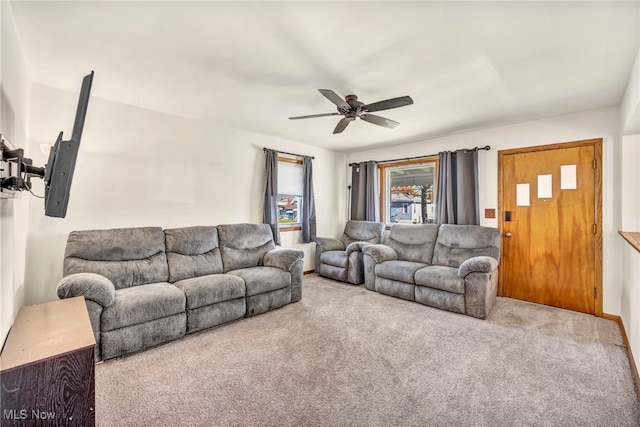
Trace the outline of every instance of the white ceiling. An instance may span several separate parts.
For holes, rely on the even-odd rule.
[[[272,2],[100,2],[12,1],[12,7],[31,80],[37,83],[78,92],[82,75],[93,69],[96,73],[92,95],[153,110],[184,116],[335,150],[352,151],[377,146],[424,140],[438,136],[620,104],[640,43],[640,1],[612,2]],[[318,92],[318,88],[331,89],[341,95],[354,93],[365,103],[406,95],[413,97],[414,105],[375,113],[401,123],[393,130],[357,120],[341,134],[332,135],[338,116],[291,121],[290,116],[334,112],[336,108]]]

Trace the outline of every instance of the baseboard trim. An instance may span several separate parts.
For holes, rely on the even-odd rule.
[[[315,272],[315,270],[307,270],[309,271],[305,271],[304,270],[303,275],[306,275],[311,274]]]
[[[640,377],[637,369],[628,338],[623,322],[620,316],[603,313],[603,318],[609,320],[615,321],[619,326],[623,340],[624,345],[626,349],[633,378],[635,383],[636,393],[638,399],[640,402]]]

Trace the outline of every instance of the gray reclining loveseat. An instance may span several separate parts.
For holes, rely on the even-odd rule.
[[[435,307],[484,319],[488,316],[493,306],[497,295],[498,265],[500,257],[500,234],[499,229],[472,225],[441,225],[429,224],[413,225],[393,224],[386,245],[369,245],[364,248],[365,287],[370,290]]]
[[[271,310],[300,300],[303,270],[303,251],[276,247],[270,227],[265,224],[232,224],[168,229],[153,227],[79,231],[71,232],[68,238],[64,261],[64,276],[58,284],[57,292],[60,299],[84,295],[96,341],[96,360],[107,359],[144,349],[182,336],[186,334]]]

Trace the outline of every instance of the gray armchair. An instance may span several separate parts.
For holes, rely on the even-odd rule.
[[[378,244],[382,242],[385,225],[379,222],[348,220],[343,235],[338,239],[318,237],[316,241],[316,271],[322,276],[353,284],[360,284],[364,282],[364,273],[362,247],[371,244]]]

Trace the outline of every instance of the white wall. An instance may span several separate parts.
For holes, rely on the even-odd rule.
[[[25,148],[28,135],[29,87],[27,73],[24,59],[17,35],[13,13],[9,2],[1,1],[0,6],[0,85],[2,92],[0,118],[0,134],[9,139],[14,148]],[[26,242],[28,229],[28,195],[17,198],[0,198],[0,346],[2,346],[19,308],[24,304],[24,274]]]
[[[640,232],[640,173],[638,166],[640,159],[640,49],[639,49],[625,92],[620,108],[621,112],[620,129],[623,136],[620,153],[621,165],[619,172],[620,176],[621,202],[621,230],[628,231]],[[627,334],[636,367],[640,367],[640,254],[620,237],[619,242],[622,254],[621,261],[621,297],[622,303],[620,315]]]
[[[301,154],[314,156],[314,186],[316,201],[318,234],[336,234],[336,212],[344,211],[335,189],[345,185],[344,170],[345,155],[330,151],[228,127],[218,123],[205,123],[92,97],[90,101],[81,145],[72,185],[67,217],[63,219],[44,217],[43,200],[31,199],[27,265],[27,303],[35,303],[55,299],[55,287],[62,274],[63,257],[67,235],[71,230],[142,226],[173,227],[245,222],[262,222],[264,147]],[[36,84],[32,88],[32,123],[31,146],[35,152],[40,143],[52,143],[60,130],[70,135],[78,94]],[[315,245],[299,243],[299,232],[283,232],[282,245],[305,250],[305,270],[313,270]],[[36,164],[46,161],[44,156],[38,152],[33,158]],[[100,85],[101,74],[96,70],[94,88]],[[42,183],[33,191],[43,195]],[[82,73],[77,78],[79,90]]]
[[[639,50],[629,78],[623,99],[621,103],[621,125],[622,135],[630,135],[640,133],[640,48]]]
[[[348,157],[348,161],[382,160],[433,154],[442,151],[491,145],[491,151],[479,151],[479,199],[481,218],[481,225],[497,227],[497,219],[483,219],[484,208],[497,208],[498,198],[497,154],[499,150],[597,138],[603,138],[603,312],[611,314],[619,314],[621,310],[620,265],[619,263],[620,251],[618,231],[620,224],[619,205],[620,207],[619,178],[616,172],[619,168],[620,139],[619,134],[619,108],[606,108],[592,111],[455,135],[384,148],[352,153]]]
[[[621,285],[621,298],[622,302],[620,315],[626,331],[636,366],[640,368],[640,253],[620,237],[619,241],[622,246]],[[640,134],[629,136],[624,136],[622,140],[622,166],[621,170],[622,178],[622,221],[621,230],[626,231],[640,232],[640,172]]]
[[[638,166],[640,163],[640,133],[635,135],[622,136],[621,161],[621,175],[622,177],[621,190],[623,197],[621,197],[621,211],[622,215],[621,230],[640,232],[640,184],[640,169]]]

